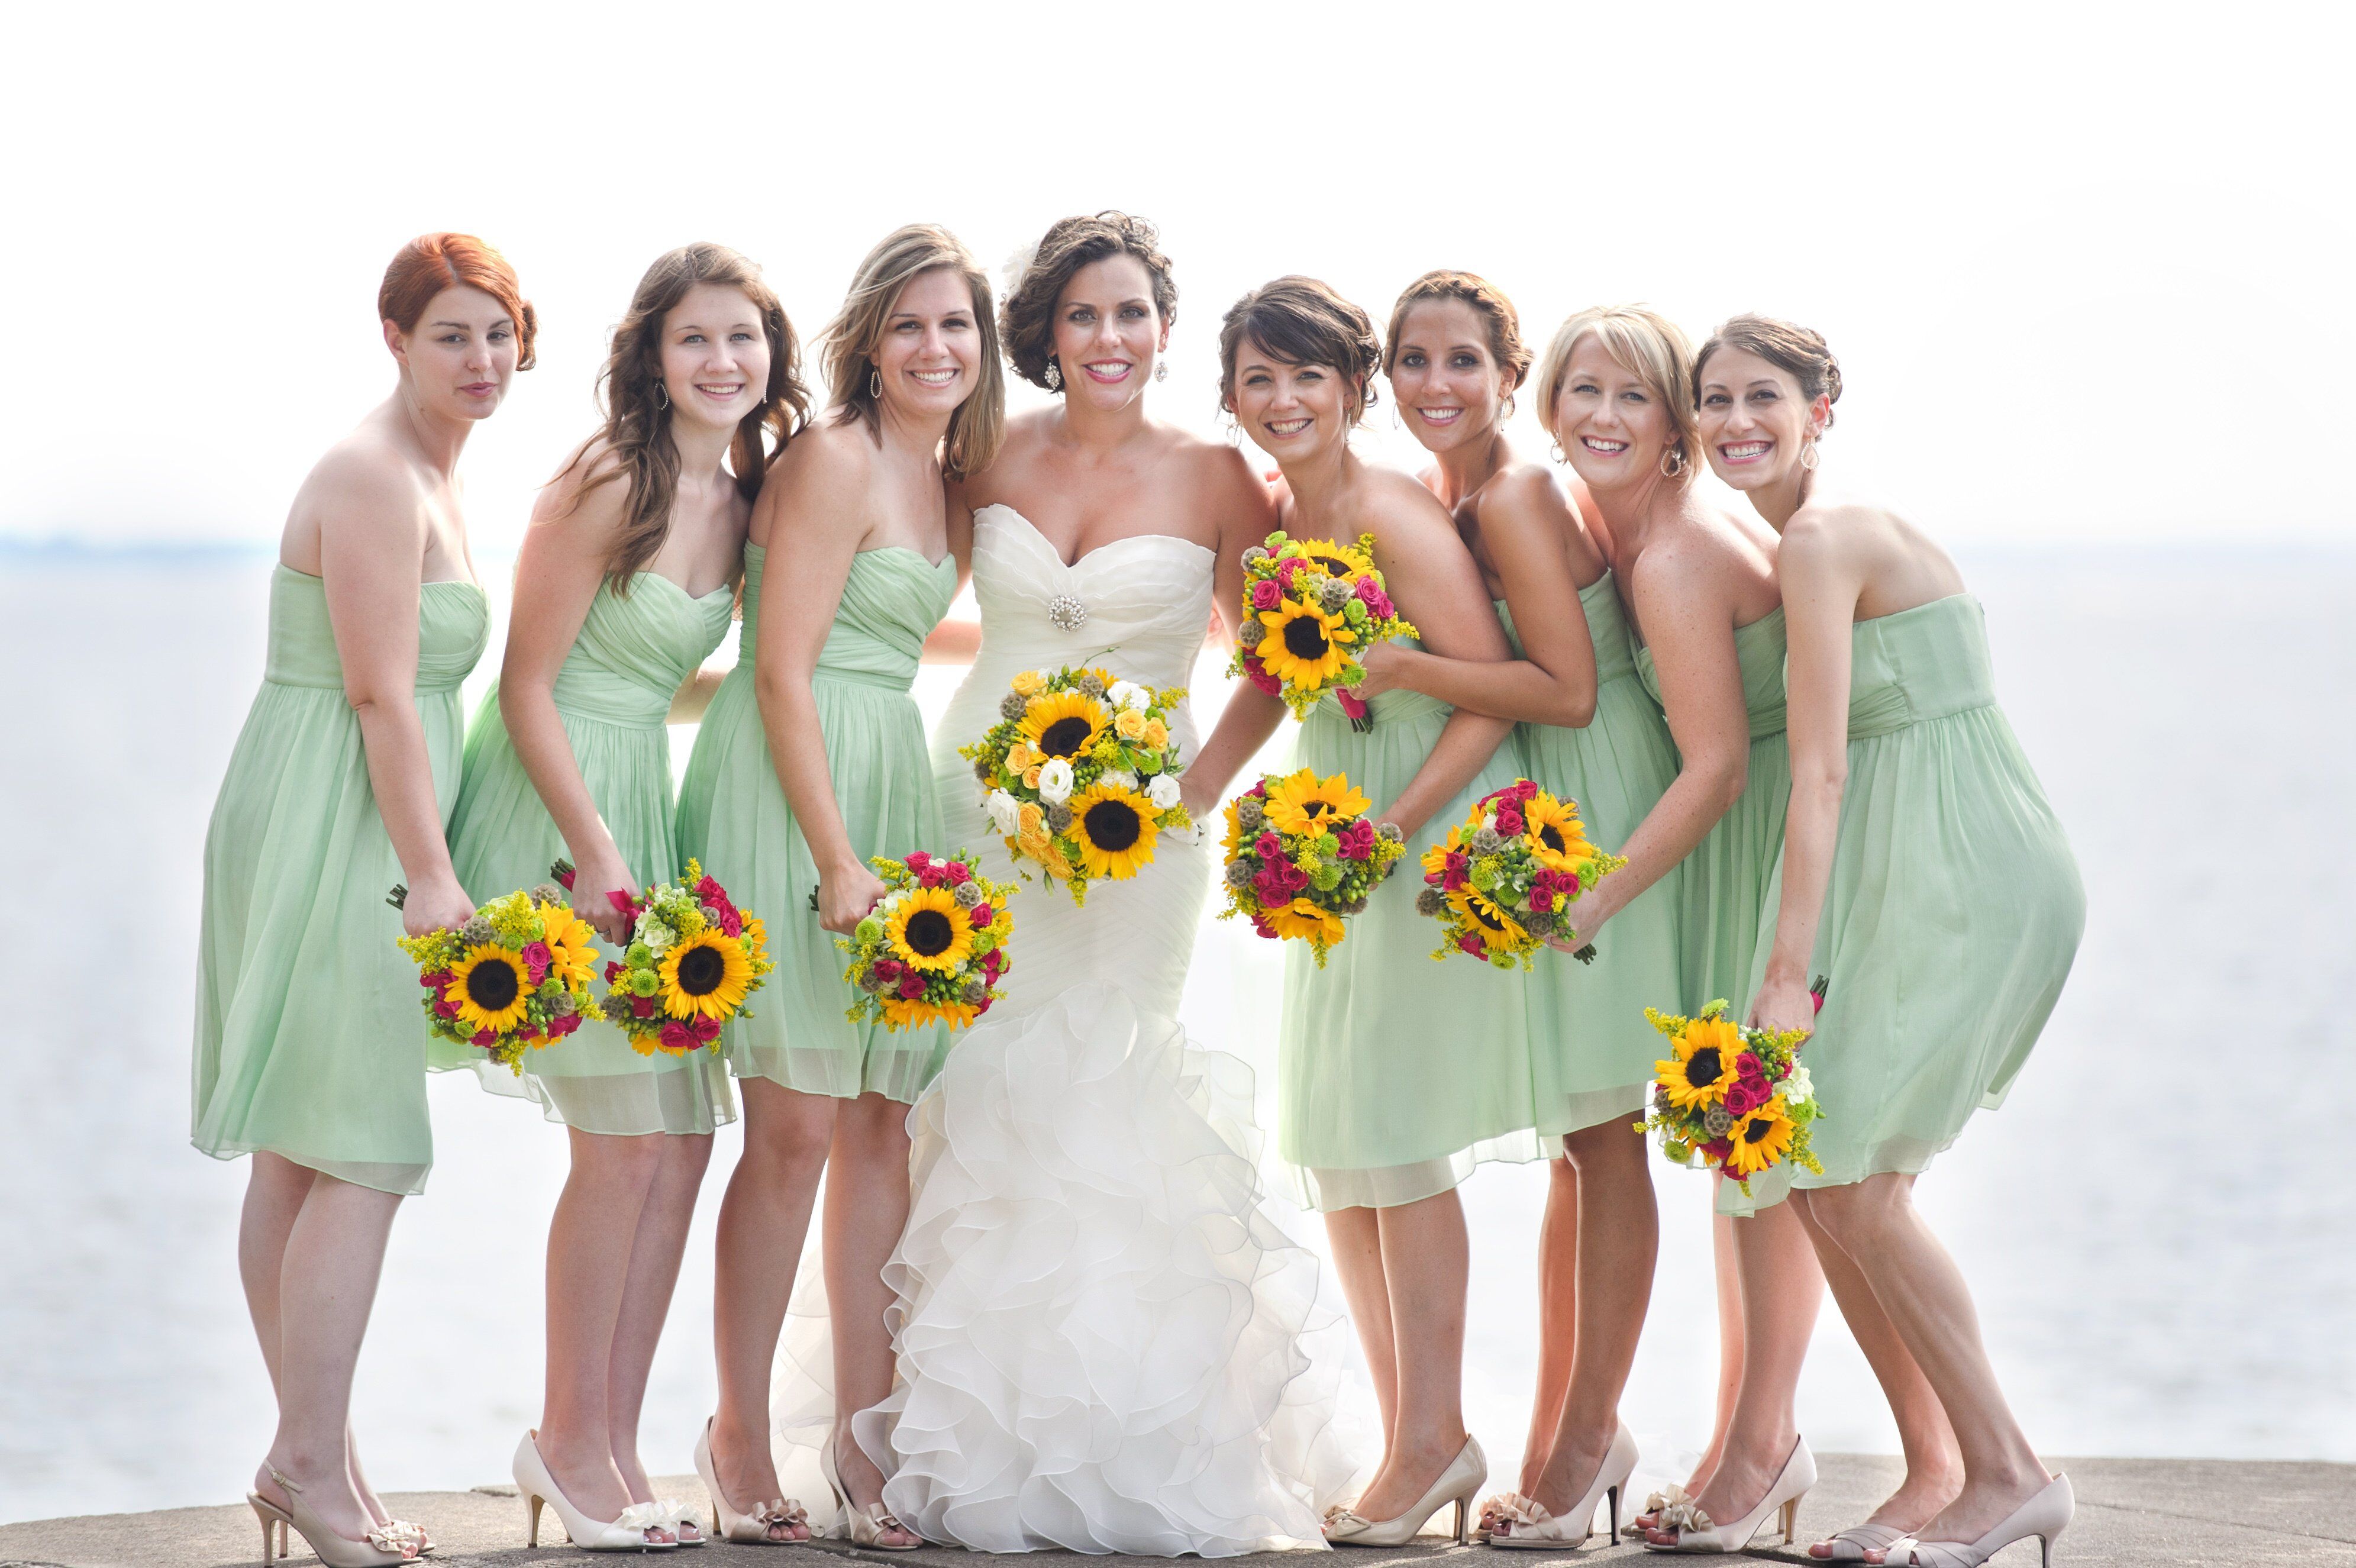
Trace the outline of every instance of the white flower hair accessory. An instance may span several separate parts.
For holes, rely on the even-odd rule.
[[[1035,260],[1038,249],[1038,242],[1033,241],[1018,247],[1011,253],[1001,268],[1001,294],[1011,295],[1016,291]]]

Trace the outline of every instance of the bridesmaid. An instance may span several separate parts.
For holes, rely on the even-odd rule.
[[[1515,756],[1524,775],[1576,801],[1595,842],[1617,851],[1677,777],[1677,756],[1662,715],[1639,682],[1612,573],[1582,509],[1545,465],[1517,461],[1504,427],[1532,362],[1511,303],[1490,283],[1468,274],[1438,270],[1415,281],[1395,305],[1384,353],[1400,418],[1436,459],[1423,479],[1451,514],[1515,645],[1515,663],[1482,665],[1386,643],[1368,651],[1362,696],[1400,687],[1494,716],[1515,718]],[[1678,995],[1674,870],[1619,915],[1611,943],[1592,966],[1548,961],[1531,977],[1528,1029],[1538,1132],[1558,1146],[1539,1243],[1541,1336],[1532,1422],[1515,1491],[1483,1505],[1482,1530],[1495,1541],[1576,1547],[1607,1500],[1612,1530],[1636,1448],[1616,1414],[1649,1302],[1658,1240],[1657,1213],[1643,1137],[1635,1131],[1660,1044],[1643,1010]]]
[[[501,677],[470,730],[450,843],[465,884],[499,891],[542,882],[559,855],[575,863],[574,903],[618,956],[629,922],[607,897],[680,875],[666,718],[727,629],[746,526],[772,443],[782,447],[805,411],[793,328],[755,264],[732,250],[704,242],[666,253],[641,278],[601,375],[607,417],[542,492],[519,560],[513,613]],[[640,1055],[614,1026],[594,1022],[561,1044],[531,1054],[523,1079],[466,1050],[438,1047],[437,1067],[476,1062],[487,1089],[530,1095],[568,1128],[573,1168],[551,1222],[547,1269],[547,1389],[541,1423],[518,1450],[519,1487],[550,1485],[593,1526],[657,1502],[637,1453],[637,1430],[648,1374],[672,1294],[715,1122],[734,1119],[724,1070],[715,1053]],[[621,1529],[621,1536],[697,1542],[701,1530],[672,1510],[660,1529]]]
[[[733,1539],[799,1539],[784,1503],[765,1504],[767,1527],[739,1534],[734,1500],[780,1497],[770,1445],[769,1373],[819,1177],[830,1165],[823,1252],[833,1344],[837,1432],[821,1458],[857,1543],[900,1551],[921,1544],[881,1504],[882,1475],[847,1434],[849,1417],[889,1394],[894,1369],[884,1316],[894,1297],[880,1273],[905,1223],[908,1202],[907,1107],[937,1070],[947,1043],[938,1029],[896,1033],[844,1019],[851,995],[831,933],[850,933],[886,890],[867,860],[944,846],[926,736],[911,688],[923,646],[957,593],[945,484],[988,465],[1002,436],[1005,396],[988,278],[958,240],[937,226],[896,230],[869,253],[825,339],[831,412],[787,449],[763,486],[745,549],[744,618],[738,662],[712,703],[681,791],[682,844],[770,925],[777,969],[756,1017],[730,1026],[729,1061],[745,1093],[747,1139],[720,1215],[715,1313],[721,1402],[699,1460],[723,1531]],[[776,592],[761,593],[771,551]]]
[[[1457,1186],[1480,1160],[1536,1156],[1523,981],[1470,962],[1433,967],[1438,928],[1416,911],[1416,877],[1382,886],[1321,970],[1301,943],[1289,944],[1280,1051],[1280,1145],[1308,1206],[1325,1212],[1334,1257],[1376,1385],[1387,1437],[1384,1461],[1356,1503],[1326,1521],[1333,1544],[1402,1545],[1452,1500],[1460,1541],[1487,1461],[1462,1424],[1461,1382],[1469,1250]],[[1320,281],[1291,275],[1260,286],[1227,311],[1220,338],[1222,406],[1280,467],[1280,525],[1296,538],[1376,539],[1376,555],[1402,613],[1443,656],[1495,663],[1510,656],[1475,564],[1444,507],[1409,476],[1363,462],[1348,438],[1372,400],[1380,350],[1367,316]],[[1513,756],[1498,752],[1512,725],[1408,691],[1376,697],[1370,732],[1357,733],[1329,697],[1301,725],[1293,765],[1347,776],[1408,843],[1409,866],[1482,795],[1515,777]],[[1465,1022],[1477,1016],[1484,1026],[1468,1041]]]
[[[1907,1480],[1869,1520],[1811,1549],[1818,1559],[1968,1566],[2035,1534],[2048,1552],[2073,1512],[2069,1481],[2048,1474],[2009,1412],[1984,1349],[1965,1282],[1911,1204],[1914,1177],[1956,1137],[1975,1110],[1999,1104],[2051,1013],[2083,930],[2084,896],[2064,834],[1996,701],[1981,608],[1940,546],[1888,509],[1828,484],[1819,453],[1842,387],[1838,364],[1816,332],[1747,315],[1714,333],[1697,362],[1700,433],[1711,467],[1776,528],[1789,633],[1792,788],[1776,923],[1759,960],[1751,1019],[1766,1028],[1815,1030],[1804,1057],[1824,1111],[1811,1140],[1824,1174],[1792,1172],[1797,1202],[1837,1302],[1888,1393],[1906,1444]],[[1815,972],[1830,980],[1822,1015],[1814,1015],[1806,987]]]
[[[474,425],[498,410],[517,371],[531,367],[536,320],[506,259],[475,236],[437,232],[414,239],[393,258],[378,294],[383,339],[398,368],[395,392],[316,466],[292,504],[273,579],[266,672],[230,763],[208,832],[194,1047],[192,1143],[218,1159],[254,1155],[240,1232],[240,1273],[279,1408],[279,1425],[250,1496],[269,1555],[273,1529],[294,1528],[330,1568],[402,1563],[431,1546],[420,1529],[390,1517],[362,1476],[348,1429],[352,1376],[399,1199],[422,1189],[433,1159],[417,974],[394,940],[465,922],[475,908],[453,870],[444,827],[458,787],[462,722],[458,688],[485,647],[488,607],[472,569],[455,468]],[[400,916],[385,906],[394,882],[410,889]]]
[[[1790,776],[1782,736],[1783,628],[1772,531],[1705,504],[1691,493],[1697,470],[1688,343],[1675,325],[1645,307],[1632,306],[1582,310],[1557,329],[1537,377],[1541,421],[1588,488],[1612,544],[1613,582],[1631,623],[1637,674],[1664,714],[1680,761],[1674,779],[1621,847],[1629,863],[1576,905],[1580,937],[1612,952],[1601,932],[1673,870],[1678,878],[1678,988],[1655,1004],[1697,1008],[1716,996],[1737,1001],[1743,993],[1777,854]],[[1803,1491],[1810,1463],[1798,1439],[1793,1401],[1823,1289],[1812,1251],[1796,1222],[1772,1210],[1739,1227],[1723,1218],[1714,1225],[1721,1337],[1718,1432],[1691,1481],[1713,1518],[1733,1520],[1767,1508],[1780,1477]],[[1695,1531],[1686,1550],[1736,1550],[1744,1541]],[[1721,1184],[1721,1208],[1740,1190]]]

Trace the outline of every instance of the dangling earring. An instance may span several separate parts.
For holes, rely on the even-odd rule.
[[[1681,445],[1665,448],[1660,463],[1660,470],[1665,478],[1675,479],[1686,471],[1687,460]]]
[[[1060,357],[1051,356],[1044,371],[1044,377],[1048,389],[1052,392],[1060,392],[1063,385],[1063,377],[1060,369]]]
[[[1800,463],[1804,469],[1813,470],[1817,467],[1819,461],[1816,444],[1813,439],[1804,445],[1803,454]]]
[[[1222,423],[1225,427],[1226,438],[1231,446],[1240,448],[1243,440],[1240,425],[1232,410],[1223,410]]]
[[[880,368],[871,366],[870,387],[871,401],[880,402],[882,385],[880,372]]]
[[[667,411],[670,403],[665,383],[658,381],[653,388],[658,409]]]
[[[1158,359],[1153,377],[1157,382],[1166,381],[1167,376],[1167,367],[1166,360]]]
[[[1550,452],[1553,462],[1558,466],[1567,462],[1567,456],[1558,436],[1550,441]]]

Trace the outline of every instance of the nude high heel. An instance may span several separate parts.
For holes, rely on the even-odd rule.
[[[2074,1518],[2074,1491],[2065,1475],[2056,1475],[2046,1486],[1975,1542],[1900,1541],[1889,1549],[1885,1563],[1908,1568],[1978,1568],[2005,1546],[2035,1536],[2040,1542],[2044,1568],[2051,1568],[2052,1545]]]
[[[287,1554],[286,1532],[289,1528],[303,1537],[326,1568],[382,1568],[415,1561],[415,1544],[377,1528],[357,1541],[335,1532],[314,1515],[303,1498],[301,1487],[271,1466],[271,1478],[287,1496],[290,1506],[284,1509],[255,1494],[248,1494],[248,1500],[261,1522],[263,1535],[263,1563],[272,1563],[272,1529],[277,1530],[276,1555],[283,1560]]]
[[[1428,1491],[1403,1513],[1388,1520],[1369,1520],[1350,1509],[1334,1514],[1326,1528],[1326,1540],[1334,1546],[1398,1547],[1412,1541],[1433,1514],[1452,1501],[1455,1506],[1453,1534],[1457,1545],[1467,1545],[1472,1508],[1488,1474],[1485,1455],[1475,1439],[1471,1436]]]
[[[1588,1492],[1563,1515],[1555,1516],[1532,1498],[1517,1498],[1490,1535],[1489,1545],[1503,1549],[1577,1549],[1590,1538],[1598,1505],[1609,1505],[1608,1542],[1618,1536],[1620,1501],[1638,1458],[1637,1444],[1624,1425],[1616,1425],[1613,1440]]]
[[[713,1514],[712,1534],[732,1543],[797,1544],[809,1540],[807,1512],[796,1499],[785,1498],[756,1502],[749,1514],[739,1514],[730,1503],[721,1487],[710,1444],[714,1417],[698,1438],[694,1457],[697,1471],[709,1494]],[[788,1533],[783,1540],[771,1535],[769,1531],[782,1526]],[[804,1530],[798,1539],[789,1533],[798,1527]]]
[[[836,1457],[836,1440],[831,1432],[820,1450],[820,1467],[854,1545],[887,1552],[912,1551],[926,1543],[884,1507],[881,1500],[867,1505],[863,1511],[853,1508],[846,1487],[841,1482]],[[913,1538],[905,1544],[888,1544],[880,1539],[885,1530],[897,1530]]]
[[[536,1431],[528,1431],[516,1451],[512,1466],[515,1485],[526,1509],[528,1545],[536,1548],[542,1507],[548,1505],[556,1510],[573,1546],[585,1550],[656,1552],[676,1550],[677,1541],[659,1541],[647,1540],[648,1530],[670,1529],[670,1520],[660,1503],[631,1504],[613,1521],[595,1520],[572,1505],[557,1485],[536,1447]]]
[[[1646,1550],[1657,1552],[1730,1554],[1740,1552],[1763,1526],[1769,1516],[1779,1512],[1782,1535],[1785,1545],[1794,1541],[1798,1503],[1817,1479],[1812,1455],[1803,1438],[1796,1440],[1790,1456],[1759,1504],[1748,1515],[1727,1525],[1717,1525],[1696,1501],[1676,1504],[1663,1512],[1659,1529],[1677,1531],[1677,1540],[1672,1545],[1646,1541]]]

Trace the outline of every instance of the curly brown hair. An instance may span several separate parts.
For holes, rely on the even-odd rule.
[[[1331,366],[1351,388],[1350,422],[1355,425],[1376,399],[1372,379],[1382,364],[1381,346],[1367,313],[1320,280],[1296,274],[1278,278],[1245,295],[1225,314],[1219,341],[1221,408],[1233,413],[1237,355],[1247,338],[1269,354],[1289,364]]]
[[[1517,314],[1510,300],[1495,285],[1476,274],[1441,268],[1425,274],[1408,285],[1396,302],[1385,337],[1382,367],[1386,375],[1394,374],[1406,315],[1414,305],[1429,300],[1454,299],[1465,303],[1484,319],[1491,356],[1507,374],[1505,395],[1508,409],[1514,393],[1526,379],[1534,356],[1520,336]]]
[[[1123,253],[1136,258],[1149,274],[1155,308],[1164,324],[1173,317],[1177,291],[1169,260],[1160,250],[1158,231],[1151,221],[1117,210],[1106,210],[1092,216],[1069,216],[1051,225],[1001,307],[1001,336],[1009,362],[1019,377],[1052,392],[1046,371],[1054,357],[1054,313],[1065,289],[1080,268]]]

